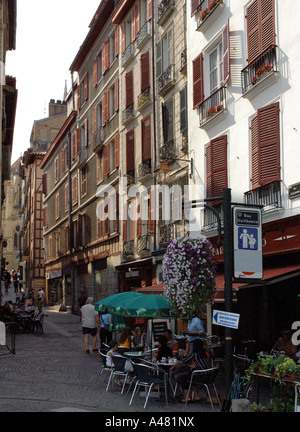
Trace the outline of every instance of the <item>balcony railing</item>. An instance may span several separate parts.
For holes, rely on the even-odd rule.
[[[174,64],[172,64],[168,66],[168,68],[159,76],[158,81],[158,92],[159,94],[163,94],[175,85],[175,68]]]
[[[278,72],[277,67],[277,46],[273,45],[267,49],[258,57],[250,63],[243,69],[241,73],[242,83],[242,92],[245,93],[269,75],[270,75],[274,72]]]
[[[149,86],[148,88],[141,93],[138,97],[138,109],[140,110],[144,108],[150,104],[151,103],[150,88]]]
[[[222,86],[216,91],[212,94],[201,104],[199,108],[200,122],[200,127],[210,120],[218,114],[224,111],[226,107],[226,87]]]
[[[134,240],[130,240],[123,243],[123,253],[125,257],[134,255]]]
[[[130,121],[134,119],[133,108],[133,104],[132,104],[129,106],[124,110],[123,111],[123,125],[127,124]]]
[[[161,25],[166,21],[174,9],[175,7],[175,0],[163,0],[158,6],[158,24]]]
[[[197,30],[201,27],[204,22],[208,21],[210,16],[214,13],[218,6],[219,5],[223,3],[223,0],[203,0],[200,4],[197,10],[197,15],[198,19],[197,24]]]
[[[171,159],[175,157],[176,150],[175,149],[175,144],[174,140],[171,140],[169,141],[159,149],[160,159],[162,160],[166,160]]]
[[[150,236],[148,235],[145,235],[138,237],[137,242],[137,250],[139,254],[150,251]]]
[[[218,227],[218,221],[217,217],[213,211],[208,208],[205,208],[204,210],[203,231],[207,231],[219,228]],[[211,202],[210,205],[216,210],[219,215],[221,222],[221,227],[223,224],[224,220],[223,203],[219,203],[214,205]]]
[[[144,44],[145,43],[149,40],[151,36],[150,29],[150,23],[148,20],[142,27],[138,33],[136,37],[136,47],[139,49],[141,49]]]
[[[139,179],[141,179],[148,175],[149,174],[151,174],[151,160],[149,159],[148,161],[144,162],[139,165]]]
[[[78,153],[78,168],[80,168],[84,166],[86,164],[87,160],[87,149],[86,147],[82,147],[80,151]]]
[[[100,127],[96,132],[93,137],[93,151],[96,152],[100,151],[102,149],[104,141],[104,128],[102,127]]]
[[[123,53],[122,56],[122,66],[125,67],[129,61],[133,58],[134,54],[134,44],[131,42],[127,47]]]
[[[264,206],[264,212],[276,209],[282,208],[281,180],[278,180],[265,185],[253,190],[249,191],[244,194],[245,202],[246,204],[260,205]]]

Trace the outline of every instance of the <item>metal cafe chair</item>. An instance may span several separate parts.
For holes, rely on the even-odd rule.
[[[150,394],[154,386],[159,386],[159,387],[163,386],[165,392],[166,404],[168,406],[168,394],[167,383],[168,375],[166,372],[160,371],[160,375],[158,375],[158,370],[156,367],[145,364],[139,363],[133,363],[134,372],[136,376],[135,379],[136,380],[134,389],[130,400],[129,405],[131,405],[134,397],[139,387],[144,387],[145,391],[146,397],[144,405],[144,408],[146,408]],[[146,393],[146,388],[148,390]]]
[[[212,409],[214,409],[214,405],[211,397],[210,388],[214,390],[219,406],[221,407],[220,399],[214,382],[216,378],[219,371],[219,367],[208,368],[210,369],[198,370],[194,370],[191,375],[188,391],[185,404],[186,405],[190,395],[192,386],[200,387],[198,386],[204,386],[206,390]]]
[[[102,363],[102,365],[99,372],[97,377],[96,382],[98,381],[100,375],[104,372],[106,372],[106,376],[105,379],[107,379],[108,375],[111,371],[111,367],[107,366],[106,363],[107,354],[107,350],[99,349],[99,353]]]
[[[128,359],[126,357],[119,355],[114,355],[113,357],[113,361],[114,365],[111,369],[111,371],[106,389],[107,392],[111,383],[113,387],[114,376],[115,377],[123,377],[123,383],[121,391],[121,395],[124,391],[124,390],[129,373],[125,369],[125,365]]]

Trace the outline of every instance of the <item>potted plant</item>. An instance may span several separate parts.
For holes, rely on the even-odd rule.
[[[213,106],[209,109],[208,110],[206,116],[207,117],[209,117],[213,115],[217,112],[217,110],[215,106]]]
[[[278,363],[275,369],[275,374],[277,378],[287,377],[295,380],[299,378],[300,374],[300,369],[299,365],[296,364],[294,360],[288,357],[280,356],[282,357],[282,361]]]
[[[202,10],[200,14],[200,20],[203,21],[208,13],[208,8],[207,8],[203,10]]]

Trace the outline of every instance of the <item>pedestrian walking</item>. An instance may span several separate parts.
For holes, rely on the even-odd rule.
[[[112,319],[112,315],[108,312],[107,307],[104,314],[100,315],[100,324],[101,322],[100,334],[101,348],[104,348],[104,343],[108,345],[112,339],[112,332],[110,328],[111,326]]]
[[[92,346],[93,352],[98,352],[97,346],[97,326],[100,326],[100,322],[98,314],[94,307],[94,299],[90,297],[87,300],[85,305],[81,307],[82,326],[82,330],[84,335],[84,341],[85,345],[86,353],[90,354],[89,343],[89,337],[91,334],[92,340]]]
[[[86,303],[87,299],[86,293],[85,295],[83,291],[80,294],[79,299],[78,297],[78,302],[80,314],[80,322],[81,320],[81,311],[82,305],[83,307]]]
[[[43,305],[44,293],[43,289],[41,287],[38,291],[37,297],[37,301],[38,305]]]

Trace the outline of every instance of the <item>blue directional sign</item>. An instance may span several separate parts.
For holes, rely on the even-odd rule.
[[[238,329],[240,315],[238,314],[227,312],[215,310],[213,312],[213,324],[225,327],[236,329]]]

